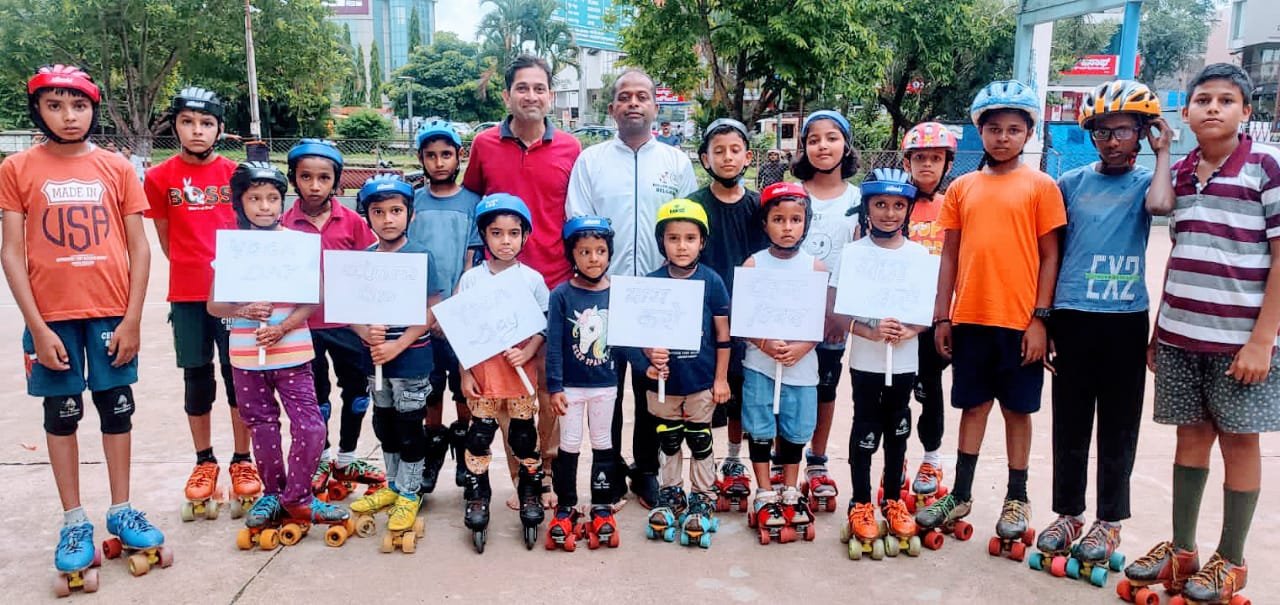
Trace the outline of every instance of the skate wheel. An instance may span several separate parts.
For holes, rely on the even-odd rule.
[[[749,528],[755,529],[758,524],[757,513],[752,513],[748,515],[748,524]]]
[[[248,550],[253,547],[251,531],[247,528],[242,528],[237,532],[236,543],[239,550]]]
[[[1117,584],[1116,589],[1117,596],[1122,600],[1128,602],[1132,602],[1134,597],[1133,592],[1133,587],[1127,579],[1123,579]]]
[[[616,548],[620,546],[620,535],[615,526],[613,533],[610,534],[608,544],[610,548]]]
[[[195,517],[194,510],[194,506],[190,501],[183,503],[180,512],[181,521],[188,522],[194,521]]]
[[[874,540],[871,545],[871,559],[877,561],[882,560],[886,554],[885,542],[882,540]]]
[[[1054,575],[1058,577],[1066,576],[1075,579],[1079,579],[1081,568],[1081,562],[1077,559],[1073,557],[1069,558],[1063,557],[1055,557],[1054,562]]]
[[[551,535],[549,530],[545,538],[544,542],[544,546],[545,550],[551,551],[555,549],[556,545],[555,541]]]
[[[145,554],[137,553],[128,557],[128,566],[130,574],[136,577],[146,574],[150,569],[150,562]]]
[[[99,567],[101,564],[104,557],[102,549],[95,547],[94,558],[91,567]]]
[[[945,538],[941,532],[935,531],[929,531],[924,536],[922,540],[922,545],[931,550],[939,550],[945,541]]]
[[[122,554],[123,550],[122,544],[118,538],[111,538],[104,541],[102,545],[103,556],[107,559],[114,559],[118,557]]]
[[[971,538],[974,532],[974,527],[969,523],[962,521],[957,521],[954,526],[953,532],[956,538],[961,541],[966,541]]]
[[[816,527],[811,523],[806,526],[804,536],[804,541],[813,541],[816,536]]]
[[[414,553],[416,550],[416,535],[411,531],[402,534],[401,539],[401,549],[403,553],[410,554]]]
[[[1144,587],[1139,589],[1133,596],[1133,602],[1139,605],[1159,605],[1159,595],[1147,588]]]
[[[1036,532],[1035,528],[1029,528],[1025,531],[1024,531],[1021,537],[1021,541],[1025,546],[1029,546],[1033,545]]]
[[[1232,597],[1228,605],[1251,605],[1251,600],[1246,597],[1242,595],[1237,594]],[[91,592],[88,588],[87,578],[86,580],[85,589],[86,592]]]
[[[413,528],[413,532],[417,538],[422,538],[425,534],[425,520],[421,518],[416,518]]]
[[[576,538],[571,534],[566,537],[564,545],[564,550],[567,552],[574,552],[576,549]]]
[[[173,563],[175,557],[173,549],[167,546],[161,545],[156,549],[156,553],[159,564],[162,569],[170,567]]]
[[[1125,556],[1121,553],[1114,551],[1108,561],[1108,565],[1112,571],[1117,572],[1123,571],[1122,570],[1126,561]]]
[[[69,582],[69,577],[61,572],[54,576],[53,586],[53,590],[56,597],[61,598],[69,596],[72,591]]]
[[[366,515],[360,515],[355,519],[356,535],[365,538],[373,536],[377,531],[377,526],[376,521],[373,517]]]
[[[599,548],[600,544],[599,535],[595,533],[588,531],[587,540],[588,538],[588,546],[590,550],[595,550]]]
[[[380,549],[382,553],[390,553],[394,551],[394,537],[389,530],[384,534]]]
[[[743,498],[738,500],[737,507],[739,512],[746,512],[748,509],[748,504],[745,498]]]
[[[679,542],[681,546],[689,546],[689,536],[687,533],[681,532],[679,536]]]
[[[292,546],[298,543],[301,539],[303,535],[303,530],[298,524],[290,523],[284,525],[280,530],[279,534],[281,543],[287,546]]]
[[[848,542],[848,555],[850,559],[856,561],[861,559],[862,555],[862,550],[861,545],[857,540],[850,539]]]
[[[1010,546],[1009,553],[1009,558],[1015,561],[1020,562],[1024,560],[1026,553],[1026,545],[1021,542],[1015,542]]]
[[[1036,552],[1029,556],[1027,561],[1028,563],[1028,567],[1033,570],[1040,571],[1044,569],[1043,562],[1044,557],[1043,553]]]
[[[913,536],[908,540],[907,553],[909,557],[918,557],[921,553],[921,547],[922,545],[919,536]]]
[[[85,570],[82,574],[82,590],[86,593],[92,593],[97,592],[100,586],[99,570],[92,568]]]
[[[770,542],[770,536],[767,530],[763,528],[759,528],[758,533],[759,541],[761,545],[768,545]]]
[[[343,545],[347,539],[349,534],[346,527],[342,526],[330,526],[325,533],[325,544],[331,547],[339,547]]]
[[[887,522],[883,520],[879,520],[877,523],[877,530],[880,536],[884,536],[888,533],[888,529]]]
[[[993,537],[989,540],[988,547],[988,552],[990,556],[1000,556],[1002,551],[1002,543],[999,537]]]
[[[268,551],[276,549],[280,544],[280,536],[278,531],[274,529],[269,528],[263,530],[258,537],[259,548],[262,550]]]
[[[840,539],[842,543],[847,543],[850,539],[850,528],[847,522],[842,524],[840,534]]]
[[[523,528],[523,540],[527,550],[531,550],[537,541],[538,528],[536,526],[532,527],[527,527]]]
[[[883,541],[883,548],[885,556],[892,557],[897,557],[900,551],[900,545],[895,537],[891,536],[886,536]]]
[[[711,545],[711,536],[709,533],[705,533],[700,536],[698,544],[699,547],[705,549],[709,549]]]
[[[913,515],[917,512],[918,508],[916,500],[912,498],[908,498],[903,500],[909,513]]]
[[[229,512],[232,519],[239,519],[243,514],[244,510],[240,499],[236,498],[231,501],[229,505]]]
[[[834,512],[836,509],[836,500],[833,496],[832,498],[827,498],[825,505],[826,512]]]
[[[205,519],[210,520],[216,520],[219,515],[219,503],[214,500],[210,500],[205,503],[204,514]]]
[[[473,531],[473,545],[478,554],[483,554],[487,535],[487,530],[482,530],[480,531]]]
[[[674,527],[668,527],[663,530],[662,537],[664,541],[669,542],[674,542],[676,538],[676,531]]]
[[[730,503],[727,498],[723,497],[717,499],[715,506],[715,510],[718,512],[728,512],[730,509]]]
[[[779,535],[781,543],[790,543],[796,541],[798,536],[796,530],[792,527],[783,527]]]
[[[1092,568],[1089,579],[1090,583],[1097,587],[1103,587],[1106,585],[1108,576],[1108,569],[1103,566],[1099,565]]]
[[[646,526],[645,530],[646,538],[652,540],[658,538],[652,526]]]

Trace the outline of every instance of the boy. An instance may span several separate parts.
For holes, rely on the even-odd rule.
[[[217,394],[213,358],[215,346],[231,418],[234,451],[228,469],[236,497],[251,498],[263,489],[250,455],[250,435],[237,409],[228,350],[228,330],[222,319],[209,314],[206,305],[212,285],[216,230],[236,227],[228,184],[237,164],[215,152],[214,146],[223,130],[224,105],[213,92],[197,87],[186,87],[171,100],[171,124],[180,144],[180,152],[146,172],[144,188],[150,207],[145,214],[154,221],[162,252],[170,262],[168,299],[176,360],[183,373],[185,410],[196,455],[196,465],[186,485],[184,494],[189,503],[202,507],[216,494],[220,468],[211,443],[211,410]],[[183,508],[183,520],[193,520],[189,504]]]
[[[417,218],[409,223],[409,240],[429,253],[431,276],[443,287],[442,299],[453,292],[462,273],[471,267],[481,245],[474,223],[475,208],[480,199],[479,195],[457,184],[462,141],[450,124],[441,120],[431,120],[420,127],[416,136],[416,147],[428,184],[415,193],[413,213]],[[461,456],[470,416],[461,390],[457,359],[441,331],[432,335],[433,368],[430,377],[431,388],[427,403],[426,423],[427,455],[422,488],[424,494],[434,490],[446,451],[452,449],[456,463],[455,482],[460,488],[465,485],[465,464]],[[446,429],[443,425],[443,403],[446,384],[451,392],[458,419]]]
[[[1025,544],[1013,545],[1011,541],[1028,533],[1030,509],[1026,486],[1031,437],[1031,414],[1039,409],[1043,378],[1042,360],[1046,347],[1046,326],[1057,274],[1059,249],[1057,229],[1067,222],[1060,192],[1051,177],[1019,161],[1040,115],[1040,102],[1034,90],[1016,81],[997,81],[979,91],[969,111],[983,141],[985,168],[961,177],[949,186],[938,223],[945,232],[935,308],[935,343],[941,355],[953,362],[952,405],[962,410],[956,475],[951,492],[917,514],[917,523],[928,530],[967,517],[972,507],[972,483],[988,416],[997,397],[1005,420],[1009,486],[996,530],[1000,549],[1025,550]]]
[[[669,351],[665,349],[644,349],[642,355],[634,355],[637,372],[645,372],[647,408],[658,420],[657,433],[661,456],[659,504],[649,515],[649,538],[660,532],[666,541],[674,539],[677,520],[683,521],[681,542],[687,544],[691,538],[705,548],[710,546],[709,533],[715,525],[711,515],[716,499],[711,421],[715,408],[730,398],[728,371],[731,346],[728,319],[730,304],[728,290],[715,272],[698,264],[709,235],[707,217],[702,207],[685,198],[666,202],[657,212],[655,234],[666,263],[646,276],[651,278],[692,279],[704,282],[700,348],[693,351]],[[692,461],[690,472],[691,494],[686,505],[682,473],[682,441],[688,444]],[[658,378],[666,381],[665,401],[658,400]]]
[[[80,503],[77,426],[83,414],[83,392],[87,386],[99,415],[112,502],[107,512],[107,529],[129,548],[154,548],[163,544],[165,537],[129,504],[131,425],[134,402],[130,385],[136,382],[140,321],[149,273],[149,251],[141,216],[148,203],[128,161],[87,142],[96,125],[101,97],[93,79],[74,66],[55,65],[42,67],[27,83],[28,113],[47,141],[7,158],[0,166],[0,208],[3,212],[3,240],[0,261],[26,326],[23,341],[29,395],[42,398],[50,463],[64,513],[64,522],[54,556],[56,569],[65,576],[90,568],[95,559],[94,529]],[[58,592],[69,595],[71,575],[60,582]],[[96,572],[90,571],[82,580],[97,585]]]
[[[1189,101],[1181,113],[1196,136],[1198,147],[1173,167],[1172,192],[1162,186],[1170,180],[1157,174],[1151,187],[1175,198],[1172,228],[1174,240],[1156,332],[1148,350],[1148,363],[1156,373],[1155,421],[1178,426],[1173,476],[1173,540],[1161,543],[1125,570],[1133,587],[1161,583],[1196,602],[1227,602],[1247,584],[1244,546],[1257,501],[1261,480],[1258,433],[1280,430],[1280,376],[1270,370],[1280,361],[1275,352],[1280,316],[1280,202],[1280,152],[1237,132],[1251,115],[1252,81],[1238,66],[1215,63],[1204,68],[1188,86]],[[1196,529],[1213,441],[1220,443],[1225,468],[1223,525],[1218,547],[1203,568],[1197,571]]]

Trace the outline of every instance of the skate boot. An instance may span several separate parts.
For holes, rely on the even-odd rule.
[[[882,526],[876,521],[875,506],[871,503],[851,503],[849,510],[847,523],[842,530],[842,540],[848,544],[848,557],[853,560],[860,560],[864,554],[869,554],[872,560],[882,560],[886,554],[885,543],[882,539]]]
[[[1173,598],[1171,605],[1197,604],[1214,605],[1245,605],[1249,603],[1248,599],[1238,594],[1247,584],[1247,568],[1246,564],[1234,565],[1215,552],[1204,566],[1187,580],[1182,589],[1182,596]]]
[[[812,501],[814,510],[824,510],[831,513],[836,509],[838,492],[835,482],[830,478],[826,465],[828,460],[826,456],[819,456],[810,453],[807,457],[805,470],[806,480],[801,486],[801,491]]]
[[[517,492],[520,504],[520,518],[523,529],[523,537],[526,548],[531,550],[536,543],[540,525],[546,516],[541,501],[543,472],[539,469],[535,471],[530,471],[522,466],[518,471]]]
[[[697,545],[702,548],[709,548],[711,544],[711,533],[718,531],[719,521],[713,517],[712,512],[715,506],[708,494],[694,493],[689,498],[688,508],[682,516],[679,522],[681,529],[679,541],[682,546]]]
[[[252,507],[255,501],[262,494],[262,485],[256,465],[252,461],[232,462],[228,468],[232,484],[233,498],[230,505],[230,514],[233,519],[238,519],[248,510]]]
[[[95,546],[92,523],[84,522],[72,525],[65,525],[60,531],[60,538],[55,551],[55,568],[58,573],[53,584],[55,594],[59,597],[69,596],[74,589],[80,589],[87,593],[96,592],[99,587],[99,574],[96,568],[101,563],[101,553]]]
[[[971,512],[972,501],[960,502],[952,494],[948,494],[916,513],[915,520],[920,531],[923,545],[930,550],[940,549],[945,540],[944,534],[951,534],[960,541],[965,541],[971,538],[973,533],[973,526],[962,519]]]
[[[784,515],[781,498],[778,492],[770,490],[763,490],[757,489],[752,505],[752,512],[748,517],[749,527],[758,530],[758,537],[761,544],[766,545],[773,541],[784,543],[793,541],[797,538],[794,529],[787,526],[787,521]]]
[[[807,541],[812,541],[815,534],[815,528],[813,524],[813,513],[808,498],[804,497],[795,487],[788,487],[781,496],[783,515],[788,527],[793,530],[797,537],[802,537]]]
[[[488,473],[477,474],[466,471],[467,484],[464,493],[465,504],[464,513],[464,524],[473,533],[473,545],[478,554],[483,554],[487,537],[487,527],[489,523],[491,492]]]
[[[636,495],[641,506],[646,509],[652,509],[659,504],[660,494],[658,477],[656,473],[642,472],[632,467],[630,471],[631,485],[631,489]]]
[[[164,544],[164,534],[145,519],[145,514],[132,508],[125,508],[107,516],[107,530],[113,536],[102,544],[103,556],[108,559],[114,559],[127,553],[130,574],[134,576],[141,576],[157,565],[162,568],[168,568],[174,561],[174,552]]]
[[[1082,540],[1071,549],[1071,555],[1066,564],[1065,571],[1067,576],[1073,579],[1086,578],[1096,587],[1105,587],[1110,570],[1120,572],[1124,568],[1125,556],[1117,551],[1120,541],[1120,525],[1108,524],[1097,519]]]
[[[217,500],[217,482],[220,471],[220,467],[215,462],[204,462],[196,465],[187,481],[184,492],[187,501],[183,505],[181,509],[181,517],[184,522],[189,522],[201,517],[211,520],[216,519],[218,515],[219,504]]]
[[[434,492],[444,460],[450,446],[448,429],[443,427],[427,427],[426,432],[426,455],[424,460],[423,475],[419,494],[429,494]]]
[[[914,498],[911,502],[917,510],[928,506],[941,497],[946,495],[948,490],[942,485],[943,473],[942,469],[927,462],[923,462],[920,466],[911,485],[911,490],[914,494]]]
[[[1062,577],[1066,575],[1066,566],[1075,541],[1079,539],[1083,531],[1083,521],[1077,517],[1065,515],[1059,515],[1051,524],[1040,533],[1036,545],[1039,552],[1033,553],[1028,557],[1028,566],[1034,570],[1048,570],[1054,577]]]
[[[312,525],[326,525],[325,541],[328,546],[340,548],[354,531],[354,523],[347,510],[317,498],[311,498],[307,504],[285,506],[285,518],[280,531],[280,541],[288,547],[298,543],[309,531]]]
[[[603,545],[613,548],[619,547],[620,541],[620,534],[617,529],[617,523],[612,506],[603,504],[592,505],[588,520],[583,521],[579,533],[588,539],[588,545],[590,549],[595,549]]]
[[[580,533],[586,531],[585,527],[579,528],[579,519],[580,515],[576,508],[568,506],[558,506],[554,516],[549,524],[545,542],[545,550],[555,550],[558,546],[567,552],[572,552],[576,550],[576,539]]]
[[[747,473],[747,469],[738,458],[726,458],[721,467],[721,477],[716,483],[716,489],[718,496],[715,509],[719,512],[728,512],[732,507],[736,507],[738,511],[746,511],[748,507],[748,501],[751,491],[751,483]]]
[[[674,542],[677,534],[679,521],[688,504],[683,488],[679,486],[668,486],[660,489],[657,506],[650,511],[646,531],[647,538],[652,539],[660,538],[667,542]]]
[[[883,529],[885,554],[890,557],[896,557],[900,552],[904,552],[909,556],[914,557],[920,555],[922,543],[918,535],[918,529],[913,516],[908,510],[907,500],[887,500],[880,509],[886,525]]]
[[[237,547],[241,550],[249,550],[256,545],[262,550],[273,550],[280,544],[278,531],[284,511],[281,501],[277,495],[267,495],[258,499],[245,515],[245,527],[239,530],[237,537]]]
[[[457,420],[448,427],[448,445],[456,464],[455,471],[455,483],[457,487],[466,487],[467,483],[465,460],[465,438],[470,423],[466,420]]]
[[[357,459],[345,466],[340,466],[336,464],[331,468],[332,478],[348,486],[347,494],[353,489],[355,484],[364,484],[366,488],[364,496],[375,492],[387,483],[385,472],[363,459]],[[331,501],[343,500],[346,496],[345,494],[338,498],[330,498]]]
[[[423,496],[416,494],[407,495],[399,493],[397,499],[389,511],[389,519],[381,547],[382,553],[392,553],[398,546],[403,553],[410,554],[415,552],[417,539],[422,537],[425,532],[425,520],[418,516],[423,500]],[[385,488],[377,493],[388,490]]]
[[[988,553],[992,556],[999,556],[1006,555],[1014,561],[1022,561],[1026,554],[1026,549],[1033,544],[1035,536],[1035,530],[1029,527],[1031,512],[1030,504],[1021,500],[1006,499],[1003,505],[1001,515],[996,527],[996,534],[988,543]]]
[[[328,488],[329,487],[332,464],[329,460],[321,459],[318,464],[311,481],[311,491],[314,496],[323,498],[327,498]]]
[[[363,496],[351,503],[350,510],[353,515],[356,533],[361,537],[370,537],[377,533],[377,525],[374,515],[394,505],[399,498],[399,492],[388,487],[384,487],[371,494]]]
[[[1158,544],[1145,555],[1136,560],[1124,569],[1126,578],[1118,583],[1116,590],[1121,599],[1130,602],[1145,604],[1158,602],[1159,596],[1148,587],[1161,583],[1168,592],[1177,594],[1182,592],[1187,581],[1199,571],[1200,566],[1197,552],[1177,549],[1172,542],[1165,541]]]

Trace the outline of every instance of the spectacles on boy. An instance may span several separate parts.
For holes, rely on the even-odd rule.
[[[1091,138],[1095,141],[1105,141],[1113,137],[1119,141],[1126,141],[1134,139],[1138,135],[1139,129],[1134,127],[1120,127],[1118,128],[1096,128],[1091,131]]]

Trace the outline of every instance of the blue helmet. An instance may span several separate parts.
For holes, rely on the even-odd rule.
[[[885,233],[871,226],[869,218],[870,206],[870,198],[876,195],[892,195],[907,198],[907,211],[903,221],[902,232],[905,236],[909,231],[910,215],[915,203],[918,189],[911,181],[909,173],[898,168],[876,168],[860,183],[861,202],[858,209],[858,221],[862,231],[876,237],[891,237],[894,232]]]
[[[1034,89],[1018,81],[1012,80],[992,82],[980,90],[975,97],[969,109],[972,122],[977,126],[982,115],[988,111],[1000,109],[1015,109],[1025,111],[1031,119],[1033,128],[1040,121],[1041,109],[1039,97]]]
[[[312,138],[302,138],[287,154],[288,177],[291,182],[295,182],[295,172],[298,161],[305,157],[319,157],[327,159],[333,162],[335,166],[335,173],[334,177],[335,188],[340,181],[344,161],[341,153],[333,142],[328,140]]]
[[[803,123],[801,135],[801,140],[806,139],[810,127],[813,122],[820,119],[829,119],[836,123],[844,136],[846,143],[851,143],[851,127],[849,122],[843,115],[836,111],[832,110],[820,110],[812,113],[806,117]]]
[[[576,272],[576,265],[573,258],[573,248],[580,237],[587,235],[593,235],[604,239],[611,258],[613,253],[613,240],[615,234],[608,219],[600,216],[587,215],[571,217],[565,224],[562,230],[562,236],[564,244],[566,258]]]
[[[532,221],[531,214],[527,206],[519,197],[504,193],[496,193],[485,196],[476,206],[475,220],[482,239],[484,229],[498,216],[504,214],[511,214],[520,218],[526,235],[532,233]]]
[[[420,152],[423,147],[431,138],[438,137],[442,137],[449,141],[456,148],[461,148],[462,144],[462,140],[449,122],[437,119],[434,119],[422,124],[417,131],[415,138],[415,149]]]
[[[375,175],[366,180],[357,194],[357,209],[358,213],[367,217],[369,198],[375,195],[388,193],[401,195],[405,200],[409,215],[412,217],[414,192],[412,187],[398,175],[387,173]]]

